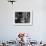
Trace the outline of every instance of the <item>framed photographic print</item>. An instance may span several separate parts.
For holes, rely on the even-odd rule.
[[[22,12],[21,11],[19,12],[15,12],[15,25],[19,26],[26,25],[24,26],[28,25],[32,25],[32,12],[28,11],[24,12],[26,11]]]

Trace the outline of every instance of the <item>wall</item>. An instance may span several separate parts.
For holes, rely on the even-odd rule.
[[[18,32],[25,32],[30,34],[32,39],[35,40],[39,41],[41,40],[45,41],[43,40],[46,40],[46,35],[45,37],[46,33],[46,20],[45,22],[46,18],[46,0],[17,0],[13,5],[9,2],[6,0],[0,0],[0,40],[9,40],[13,39],[14,40],[17,36]],[[15,17],[14,19],[15,13],[15,11],[28,11],[29,9],[29,11],[33,10],[33,25],[31,26],[16,26],[14,25],[14,21]]]

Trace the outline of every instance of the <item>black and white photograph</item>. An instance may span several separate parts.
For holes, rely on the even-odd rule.
[[[32,13],[30,12],[15,12],[15,24],[18,25],[29,25],[30,24],[31,26],[32,20]]]

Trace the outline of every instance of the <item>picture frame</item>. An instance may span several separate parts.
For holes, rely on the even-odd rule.
[[[15,14],[15,18],[14,22],[16,26],[32,26],[33,22],[33,16],[32,11],[16,11]]]

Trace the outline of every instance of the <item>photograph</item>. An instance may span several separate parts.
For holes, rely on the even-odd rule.
[[[32,25],[32,13],[28,12],[15,12],[15,25]]]

